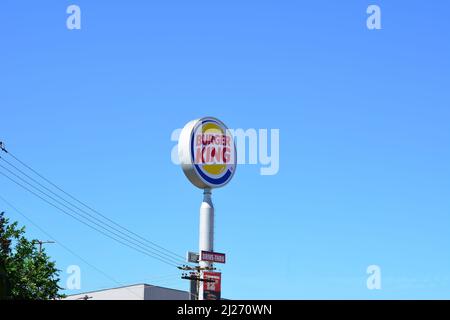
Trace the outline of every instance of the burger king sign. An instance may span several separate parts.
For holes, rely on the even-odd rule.
[[[217,119],[212,117],[206,117],[188,122],[181,132],[178,147],[179,157],[183,171],[192,184],[202,189],[209,189],[222,187],[228,183],[232,178],[235,172],[236,166],[236,149],[233,137],[224,123]]]

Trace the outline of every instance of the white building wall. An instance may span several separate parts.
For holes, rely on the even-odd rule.
[[[66,297],[65,300],[82,300],[87,296],[89,300],[189,300],[189,293],[184,291],[145,284],[137,284],[139,285],[134,285],[108,289],[89,292],[72,295]]]

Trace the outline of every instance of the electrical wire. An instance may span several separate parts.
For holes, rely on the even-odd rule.
[[[74,213],[75,215],[79,216],[109,233],[111,233],[117,237],[130,244],[144,250],[144,251],[148,251],[147,248],[135,243],[130,241],[126,238],[121,235],[114,232],[110,230],[101,224],[96,222],[91,219],[79,214],[75,211],[69,207],[65,205],[51,196],[50,196],[38,188],[30,184],[19,177],[18,178],[33,188],[54,201],[60,205]],[[9,176],[0,171],[0,174],[6,177],[10,180],[25,189],[26,191],[31,192],[31,190],[25,187]],[[160,257],[160,258],[175,264],[178,262],[170,260],[164,256],[158,254],[153,252],[149,251],[150,253]],[[13,172],[12,174],[18,177]],[[4,168],[1,164],[0,167]],[[37,195],[33,193],[35,196]]]
[[[93,221],[80,213],[69,207],[42,190],[38,188],[3,166],[0,166],[25,183],[67,209],[88,221],[111,233],[129,243],[134,247],[136,246],[147,251],[151,251],[151,255],[156,255],[167,262],[171,263],[187,265],[192,265],[192,262],[186,262],[183,257],[141,236],[112,220],[62,189],[62,188],[55,184],[21,160],[4,147],[4,144],[0,142],[0,149],[15,160],[54,188],[61,192],[68,197],[92,212],[106,220],[121,229],[127,232],[126,233],[99,219],[80,207],[67,200],[32,177],[4,158],[0,156],[0,159],[29,179],[55,196],[79,211],[87,215],[95,220]],[[2,173],[7,178],[29,192],[38,197],[59,210],[75,219],[75,217],[66,211],[44,199],[10,177]],[[95,222],[97,221],[107,226],[108,228]],[[89,226],[100,233],[98,229],[89,225]],[[116,241],[119,240],[107,235]],[[108,230],[109,228],[115,231]],[[105,233],[101,232],[104,236]],[[122,237],[123,234],[126,238]],[[83,224],[88,225],[83,222]]]
[[[30,166],[21,160],[19,158],[3,147],[2,150],[18,162],[23,166],[35,174],[43,180],[70,198],[91,211],[117,226],[133,235],[150,244],[168,253],[169,254],[179,258],[184,262],[184,257],[165,248],[139,235],[125,227],[117,223],[85,203],[75,197],[69,193],[65,191],[60,187],[46,178],[41,174],[35,170]],[[5,159],[2,160],[6,161]]]
[[[134,250],[150,257],[158,260],[166,264],[174,267],[178,267],[178,265],[166,260],[156,257],[150,253],[137,248],[110,235],[91,225],[78,218],[78,217],[73,215],[42,197],[36,193],[15,180],[4,173],[0,171],[1,176],[2,175],[14,183],[45,202],[51,206],[76,220],[92,229],[117,242]]]
[[[31,180],[63,201],[68,204],[82,212],[82,214],[73,209],[47,193],[41,189],[33,185],[21,177],[4,166],[0,164],[0,167],[7,171],[18,179],[20,180],[39,192],[75,214],[109,232],[113,233],[125,241],[129,242],[145,250],[150,250],[154,254],[162,258],[177,264],[180,264],[181,260],[172,257],[164,254],[164,252],[156,249],[147,245],[143,242],[130,236],[122,231],[109,224],[102,221],[91,214],[83,210],[67,201],[38,182],[24,173],[19,169],[1,157],[0,159],[4,161],[16,169]],[[115,231],[107,229],[110,228]],[[118,233],[122,235],[118,235]],[[84,216],[87,215],[88,217]]]

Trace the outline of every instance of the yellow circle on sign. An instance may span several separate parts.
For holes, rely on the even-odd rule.
[[[226,168],[226,164],[206,164],[202,166],[202,169],[211,174],[218,175],[220,175]],[[209,123],[202,126],[202,133],[220,134],[225,135],[225,133],[222,128],[217,125],[213,123]]]

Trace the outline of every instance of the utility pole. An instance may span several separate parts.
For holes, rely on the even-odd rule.
[[[204,299],[200,299],[198,293],[200,289],[203,285],[203,282],[215,282],[215,280],[209,279],[204,279],[200,278],[201,271],[200,267],[195,267],[197,268],[189,268],[189,270],[196,270],[195,272],[191,272],[188,274],[184,273],[181,278],[181,279],[190,280],[191,287],[190,290],[190,300],[202,300]]]
[[[189,271],[189,273],[183,273],[180,279],[190,280],[190,287],[189,296],[190,300],[199,300],[199,292],[200,288],[204,282],[214,282],[214,280],[208,279],[202,279],[200,275],[202,271],[212,271],[216,268],[204,268],[197,266],[192,267],[187,265],[182,266],[177,268],[184,271]]]
[[[32,242],[35,244],[39,244],[39,251],[40,255],[42,252],[42,248],[43,244],[51,244],[55,243],[55,241],[47,240],[48,241],[38,240],[33,240]]]

